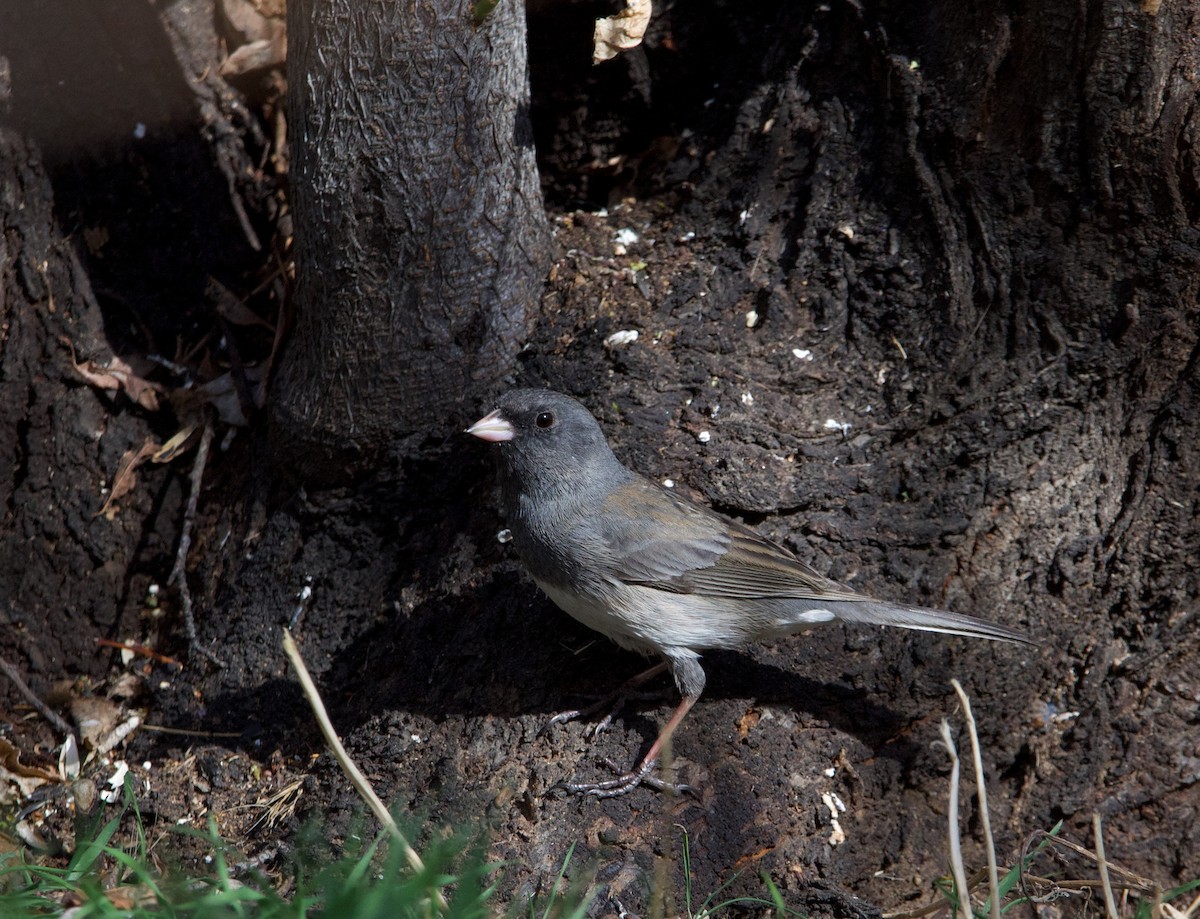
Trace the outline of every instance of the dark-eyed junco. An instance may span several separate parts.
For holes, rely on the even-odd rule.
[[[698,653],[707,649],[739,649],[755,641],[787,635],[821,623],[840,620],[1015,642],[1030,641],[1021,631],[952,612],[890,604],[856,592],[821,575],[786,550],[741,525],[666,490],[626,468],[613,454],[595,418],[576,400],[549,390],[521,389],[503,395],[494,410],[467,429],[467,433],[496,444],[502,499],[513,543],[537,584],[565,612],[626,648],[663,658],[684,698],[642,761],[631,771],[607,782],[563,786],[570,790],[602,797],[625,793],[640,784],[652,770],[665,742],[699,697],[706,683]],[[662,671],[661,663],[635,681]]]

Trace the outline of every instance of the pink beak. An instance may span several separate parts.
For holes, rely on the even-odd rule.
[[[509,441],[513,439],[515,431],[511,423],[505,419],[499,410],[495,410],[471,425],[465,432],[486,441],[495,443]]]

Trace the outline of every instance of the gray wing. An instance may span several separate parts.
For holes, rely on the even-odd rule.
[[[786,598],[853,601],[870,599],[825,578],[784,549],[744,527],[640,478],[634,488],[627,488],[606,502],[606,512],[598,516],[614,575],[621,581],[677,593],[749,599]],[[637,505],[628,507],[613,506],[619,501]]]
[[[816,602],[844,621],[897,627],[1013,642],[1032,643],[1025,632],[950,611],[890,604],[856,592],[821,575],[787,551],[746,528],[639,478],[635,484],[606,501],[605,511],[597,517],[608,554],[611,575],[624,582],[676,593],[750,600],[804,600],[796,606],[797,628],[812,624],[806,614]]]

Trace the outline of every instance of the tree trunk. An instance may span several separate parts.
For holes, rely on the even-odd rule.
[[[289,7],[289,92],[297,266],[296,325],[272,394],[272,414],[281,457],[298,458],[313,473],[329,457],[369,456],[451,417],[469,414],[479,394],[493,389],[512,364],[538,313],[538,297],[547,264],[547,233],[529,125],[524,15],[522,0],[503,0],[477,25],[468,0],[370,2],[300,0]]]

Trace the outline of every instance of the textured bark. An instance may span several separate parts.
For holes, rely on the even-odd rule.
[[[118,502],[122,512],[111,519],[97,514],[124,451],[137,450],[151,433],[144,419],[126,410],[123,395],[96,392],[73,368],[72,360],[106,363],[113,357],[104,332],[104,320],[83,266],[57,228],[52,212],[52,192],[40,154],[15,132],[0,127],[0,341],[0,622],[0,654],[25,671],[39,693],[67,674],[101,676],[111,662],[96,651],[93,637],[125,634],[138,620],[137,606],[151,577],[142,565],[166,547],[157,528],[159,508],[174,507],[177,499],[162,474],[146,470],[141,487]],[[12,688],[0,680],[0,712]]]
[[[367,452],[428,429],[430,420],[455,416],[463,399],[492,388],[509,368],[536,318],[538,294],[547,262],[547,235],[529,125],[523,5],[519,0],[504,0],[477,26],[467,0],[369,2],[303,0],[289,5],[290,111],[297,266],[296,325],[273,395],[274,428],[289,460],[297,440],[310,448],[304,461],[314,465],[329,453]]]

